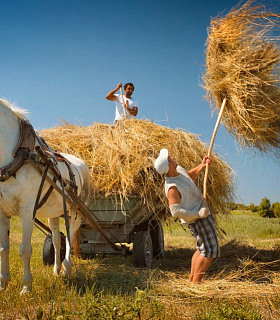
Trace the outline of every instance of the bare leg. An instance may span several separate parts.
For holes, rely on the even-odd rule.
[[[190,274],[189,281],[192,282],[194,273],[194,267],[197,259],[200,255],[200,252],[198,251],[196,251],[193,256],[192,258],[191,265],[191,270]]]
[[[0,289],[3,289],[11,279],[10,273],[9,260],[9,243],[10,223],[10,218],[9,218],[4,215],[0,214],[0,226],[1,224],[0,233],[0,251],[1,263],[0,284]]]
[[[32,288],[32,276],[30,268],[30,263],[32,251],[31,239],[34,223],[34,222],[31,217],[27,218],[24,218],[28,215],[22,215],[22,241],[20,247],[20,253],[22,257],[24,269],[23,282],[23,288],[21,292],[23,294],[27,292],[30,292]]]
[[[199,283],[203,277],[210,266],[213,260],[213,258],[208,258],[201,255],[199,255],[196,259],[195,264],[194,262],[192,281],[194,283]]]
[[[55,218],[48,219],[50,230],[51,228],[52,234],[52,240],[54,247],[55,258],[54,265],[54,274],[57,275],[59,274],[61,267],[60,251],[61,249],[61,236],[59,230],[59,217]]]

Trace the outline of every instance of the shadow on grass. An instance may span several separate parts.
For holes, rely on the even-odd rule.
[[[221,247],[221,256],[217,262],[216,268],[220,270],[228,266],[232,269],[233,268],[239,268],[241,260],[248,259],[254,262],[262,263],[266,263],[268,269],[272,271],[280,271],[280,253],[279,248],[269,249],[260,249],[247,245],[238,242],[238,241],[233,240]]]
[[[140,268],[134,267],[131,256],[125,257],[118,255],[106,255],[108,256],[98,257],[87,260],[78,260],[76,272],[70,277],[69,284],[74,286],[80,294],[84,294],[87,290],[91,290],[93,294],[127,295],[134,295],[136,289],[145,290],[149,288],[150,280],[154,272],[154,269]]]
[[[164,272],[178,273],[180,275],[186,275],[190,272],[191,262],[191,258],[195,251],[188,248],[169,248],[164,259],[160,260],[155,259],[152,270],[134,267],[131,255],[126,258],[117,255],[104,257],[98,257],[91,260],[82,260],[77,265],[78,272],[75,272],[68,283],[75,286],[80,294],[83,294],[86,290],[90,290],[94,293],[117,294],[134,294],[136,288],[143,290],[150,289],[151,279],[164,276]],[[251,281],[259,283],[268,282],[273,282],[273,273],[280,271],[279,249],[258,249],[238,242],[234,240],[229,242],[221,247],[221,258],[215,259],[208,271],[208,277],[220,279],[232,276],[235,280],[242,281]]]
[[[221,247],[221,257],[213,262],[212,266],[209,270],[209,274],[213,276],[223,274],[223,278],[231,275],[235,280],[242,281],[252,281],[256,283],[272,283],[274,278],[275,274],[280,272],[280,256],[279,248],[269,249],[260,249],[247,245],[238,242],[233,240]]]
[[[232,274],[241,281],[244,279],[256,282],[272,282],[273,272],[280,272],[280,253],[278,248],[272,249],[260,249],[240,243],[236,240],[232,240],[221,247],[221,257],[214,260],[207,273],[213,278],[220,276],[226,277]],[[172,248],[166,252],[166,259],[160,262],[159,269],[174,272],[186,273],[190,272],[192,256],[196,250]]]

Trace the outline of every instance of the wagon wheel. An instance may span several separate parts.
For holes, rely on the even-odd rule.
[[[151,268],[153,256],[153,245],[151,237],[149,232],[147,231],[139,231],[138,233],[137,231],[133,242],[133,253],[134,265],[138,267],[146,267]]]
[[[43,247],[43,261],[44,265],[53,265],[54,263],[55,256],[54,253],[54,247],[52,241],[52,235],[50,234],[48,234],[45,239]],[[66,250],[65,241],[62,241],[61,244],[61,251],[60,253],[61,261],[63,261],[65,257]],[[64,235],[65,234],[61,233],[61,237],[64,237]]]
[[[151,228],[150,233],[153,245],[153,254],[154,258],[160,259],[164,258],[165,254],[164,247],[164,236],[162,224],[160,220],[153,220],[151,223]]]

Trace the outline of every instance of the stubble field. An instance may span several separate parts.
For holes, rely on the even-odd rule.
[[[91,260],[74,259],[77,269],[73,265],[71,277],[67,279],[53,276],[52,267],[43,266],[42,251],[44,236],[38,229],[34,228],[33,239],[33,252],[31,266],[34,280],[32,293],[20,296],[23,272],[22,261],[18,251],[21,238],[21,221],[17,218],[12,218],[10,241],[11,239],[10,260],[12,281],[5,291],[0,292],[0,319],[197,319],[280,319],[280,219],[268,219],[262,218],[248,211],[235,211],[229,216],[222,216],[219,220],[223,236],[220,240],[221,246],[221,258],[213,263],[203,283],[199,285],[191,285],[188,281],[191,257],[194,252],[194,242],[188,230],[184,230],[178,223],[171,222],[164,224],[166,256],[164,260],[155,260],[152,270],[135,268],[131,256],[125,258],[121,256],[99,256]]]

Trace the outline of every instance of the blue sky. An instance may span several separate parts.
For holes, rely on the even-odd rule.
[[[199,135],[203,141],[209,144],[217,115],[212,113],[209,103],[203,98],[205,93],[200,86],[201,76],[205,62],[205,43],[211,18],[227,12],[239,2],[231,0],[201,0],[193,1],[185,0],[121,1],[99,0],[83,1],[59,0],[44,1],[0,0],[1,49],[0,54],[1,67],[0,80],[0,95],[30,111],[30,120],[36,129],[43,129],[59,123],[59,117],[75,124],[89,125],[95,122],[113,123],[114,117],[114,103],[105,100],[105,95],[116,86],[118,82],[133,82],[135,86],[134,96],[139,102],[139,117],[149,119],[172,128],[182,128]],[[214,150],[228,162],[237,174],[237,188],[238,202],[259,204],[263,197],[267,197],[273,202],[280,201],[280,179],[279,162],[274,161],[268,156],[263,157],[250,151],[242,151],[232,138],[221,125],[217,135]],[[265,0],[261,2],[269,9],[280,12],[279,0]]]

